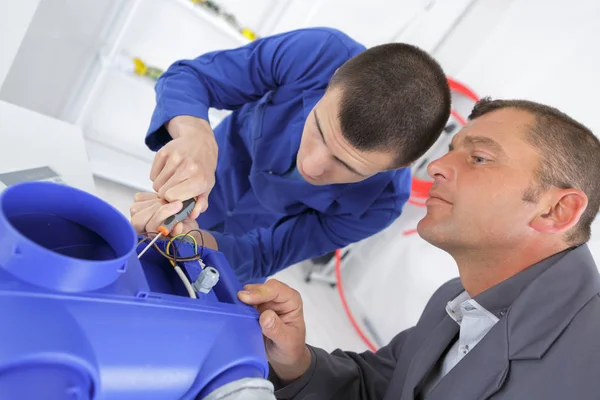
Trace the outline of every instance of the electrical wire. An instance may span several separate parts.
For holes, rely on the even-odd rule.
[[[173,245],[173,256],[175,260],[168,259],[170,263],[171,263],[180,279],[184,285],[188,293],[189,297],[194,298],[198,298],[193,287],[190,282],[190,281],[181,268],[177,263],[177,248],[173,241],[178,239],[181,240],[186,237],[191,237],[195,245],[195,253],[197,253],[197,244],[195,240],[192,235],[186,234],[178,235],[170,239],[166,246],[165,250],[168,255],[170,255],[170,249]]]
[[[185,235],[188,235],[195,231],[199,232],[201,237],[201,247],[200,254],[196,253],[193,257],[180,257],[176,259],[172,256],[168,254],[155,243],[153,244],[153,248],[160,254],[164,257],[170,260],[182,262],[188,262],[199,261],[203,255],[204,245],[204,240],[201,231],[197,230],[192,230]],[[144,237],[138,242],[138,246],[143,243],[151,241],[151,237]],[[158,233],[152,232],[146,232],[146,234],[156,234]]]
[[[195,298],[196,300],[197,296],[194,289],[189,280],[182,270],[178,265],[174,265],[176,266],[174,268],[180,279],[184,285],[187,291],[190,298]]]
[[[185,234],[193,238],[195,243],[196,243],[196,249],[195,253],[201,258],[203,257],[205,245],[204,247],[204,238],[201,230],[197,229],[194,229],[189,231]],[[197,243],[195,239],[191,234],[191,233],[196,232],[200,235],[201,242],[200,246],[201,248],[200,254],[198,255],[197,247]]]
[[[175,245],[173,242],[176,240],[183,240],[187,238],[191,239],[191,243],[194,244],[194,252],[196,255],[198,251],[198,247],[196,239],[191,235],[189,233],[187,234],[181,234],[176,236],[169,240],[169,242],[168,242],[165,250],[167,254],[169,254],[169,250],[172,244],[175,250]],[[172,262],[174,261],[169,260]]]
[[[168,260],[175,270],[175,271],[182,282],[190,298],[197,298],[195,291],[189,279],[181,267],[176,263],[181,262],[201,261],[201,258],[204,252],[204,240],[201,230],[195,229],[183,234],[177,235],[169,240],[163,251],[156,242],[151,245],[159,254],[168,259]],[[194,251],[195,255],[192,257],[177,257],[178,251],[175,241],[183,241],[186,239],[190,240],[194,247]],[[196,238],[190,233],[198,232],[201,239],[201,253],[198,255],[198,244]],[[138,241],[138,246],[142,243],[153,240],[148,236],[147,236]],[[146,232],[147,235],[154,234],[158,234],[153,232]],[[171,246],[173,251],[171,255]]]

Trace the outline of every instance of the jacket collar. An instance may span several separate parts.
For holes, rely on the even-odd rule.
[[[463,360],[454,367],[439,383],[430,394],[427,400],[440,400],[452,398],[474,399],[490,397],[502,387],[508,374],[511,360],[540,359],[569,324],[576,314],[589,300],[600,292],[600,280],[597,268],[587,245],[583,245],[574,249],[550,266],[525,288],[510,307],[507,313]],[[402,400],[413,399],[417,391],[442,355],[456,331],[456,325],[449,316],[445,315],[437,328],[430,333],[424,343],[416,354],[407,374]]]
[[[574,316],[591,298],[600,292],[600,281],[597,267],[587,245],[585,244],[576,248],[557,262],[528,286],[512,305],[507,314],[507,334],[509,338],[509,358],[513,360],[541,358],[551,345],[570,323]]]
[[[498,317],[501,318],[525,289],[532,282],[561,259],[572,251],[574,247],[565,250],[546,258],[515,275],[497,284],[474,297],[474,300],[484,308]]]

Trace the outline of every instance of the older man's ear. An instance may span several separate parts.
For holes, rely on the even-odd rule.
[[[583,191],[576,189],[561,189],[557,188],[551,190],[540,202],[543,207],[531,223],[531,227],[537,231],[544,233],[566,233],[578,223],[588,204],[588,199],[586,195]]]

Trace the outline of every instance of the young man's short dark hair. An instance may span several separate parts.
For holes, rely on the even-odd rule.
[[[365,151],[396,151],[397,155],[393,168],[409,165],[420,157],[437,141],[450,116],[451,96],[447,79],[440,65],[424,51],[412,45],[396,43],[373,47],[344,63],[336,73],[330,83],[330,88],[339,86],[342,90],[342,98],[339,116],[343,136],[357,149]]]
[[[549,187],[570,188],[575,188],[583,191],[588,196],[588,205],[579,222],[566,238],[568,243],[575,245],[587,242],[591,235],[591,225],[600,208],[600,141],[588,128],[555,108],[526,100],[492,100],[486,97],[476,104],[468,119],[472,120],[496,110],[507,108],[513,108],[527,112],[535,116],[535,123],[527,132],[526,140],[533,146],[539,150],[541,160],[537,173],[537,182],[532,192],[536,194],[536,187],[543,190]]]

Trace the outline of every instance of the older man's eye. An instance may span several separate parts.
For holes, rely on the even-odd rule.
[[[484,163],[488,161],[486,158],[479,156],[473,156],[473,161],[476,163]]]

